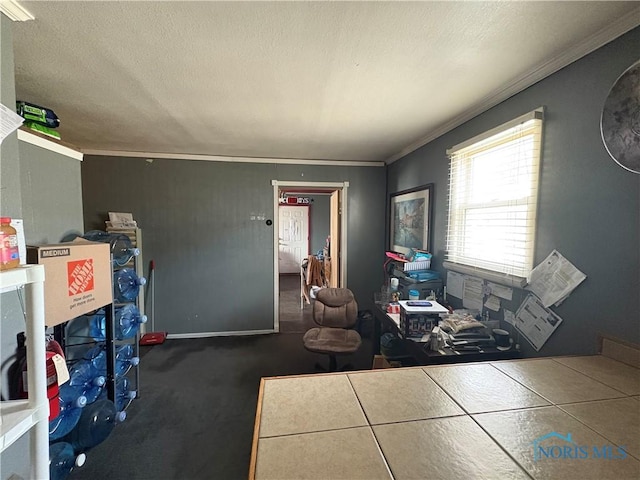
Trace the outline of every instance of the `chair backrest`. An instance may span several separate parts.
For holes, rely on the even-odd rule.
[[[322,327],[343,328],[350,328],[354,326],[357,320],[357,314],[358,306],[353,294],[349,289],[343,288],[324,288],[317,291],[316,296],[316,300],[313,306],[313,318],[316,323]]]

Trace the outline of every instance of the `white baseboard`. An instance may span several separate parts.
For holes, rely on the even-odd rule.
[[[205,338],[209,337],[230,336],[236,336],[259,335],[276,333],[274,329],[270,330],[262,330],[240,331],[211,332],[188,333],[178,334],[168,334],[166,339],[184,339]]]

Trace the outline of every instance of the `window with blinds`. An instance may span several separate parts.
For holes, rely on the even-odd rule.
[[[450,158],[449,193],[449,209],[447,239],[447,263],[485,270],[503,275],[524,278],[530,273],[533,265],[539,171],[541,151],[543,109],[538,109],[481,135],[473,138],[446,151]]]

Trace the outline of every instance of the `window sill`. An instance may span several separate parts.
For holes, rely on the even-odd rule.
[[[496,272],[476,267],[456,263],[448,261],[444,261],[443,266],[445,269],[472,276],[478,277],[498,284],[521,289],[527,284],[527,278]]]

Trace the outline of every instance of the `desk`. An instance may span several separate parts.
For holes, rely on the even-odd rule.
[[[640,479],[640,369],[597,355],[580,357],[553,357],[483,363],[444,365],[268,378],[262,378],[258,398],[249,479],[365,480],[426,478],[439,480],[480,478],[491,479]],[[599,457],[593,453],[594,445],[600,452],[625,446],[625,458]],[[573,445],[587,446],[588,459],[572,457]],[[556,458],[568,446],[558,435],[571,435],[568,457]],[[534,442],[544,449],[542,455]],[[544,457],[551,451],[556,457]]]
[[[403,339],[403,344],[410,356],[413,357],[418,365],[441,364],[448,364],[466,362],[489,361],[514,359],[520,357],[520,352],[514,349],[505,351],[501,351],[494,347],[484,347],[481,352],[458,352],[448,348],[444,348],[439,352],[433,351],[428,348],[428,344],[405,339]],[[394,319],[393,315],[388,314],[381,306],[376,304],[374,308],[374,314],[375,318],[374,327],[373,354],[376,355],[380,354],[380,338],[384,331],[389,331],[402,338],[402,335],[398,324]]]

